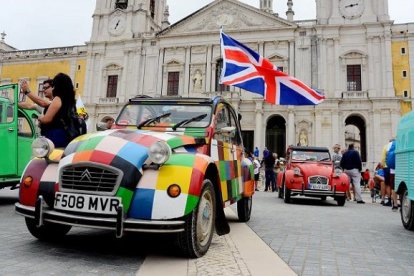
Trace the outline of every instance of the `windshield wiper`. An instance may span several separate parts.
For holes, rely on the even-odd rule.
[[[173,126],[172,128],[174,131],[179,127],[187,124],[191,122],[199,121],[203,119],[208,115],[206,114],[203,114],[199,115],[195,117],[181,121]]]
[[[149,124],[153,122],[159,122],[161,118],[168,117],[172,114],[170,113],[166,113],[164,114],[163,114],[159,116],[152,118],[146,120],[142,122],[138,125],[137,126],[138,129],[140,129],[140,128]]]

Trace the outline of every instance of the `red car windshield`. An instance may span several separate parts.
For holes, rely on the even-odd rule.
[[[306,151],[303,151],[295,150],[291,152],[291,160],[294,161],[331,161],[331,160],[329,152]]]

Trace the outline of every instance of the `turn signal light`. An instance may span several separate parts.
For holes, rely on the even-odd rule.
[[[167,192],[170,197],[174,198],[178,197],[181,193],[181,189],[179,185],[175,184],[173,184],[168,187]]]
[[[33,178],[30,176],[26,176],[28,177],[25,177],[23,181],[23,185],[27,188],[28,188],[32,185],[33,181]]]

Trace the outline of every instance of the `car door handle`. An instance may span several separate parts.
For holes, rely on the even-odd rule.
[[[11,127],[9,128],[8,129],[9,132],[13,132],[14,130],[15,129]]]

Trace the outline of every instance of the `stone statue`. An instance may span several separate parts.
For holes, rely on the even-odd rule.
[[[202,88],[203,77],[202,76],[200,71],[198,70],[197,70],[194,75],[193,78],[193,84],[194,90],[201,90]]]
[[[308,146],[308,139],[306,131],[302,129],[299,135],[299,145],[302,146]]]

